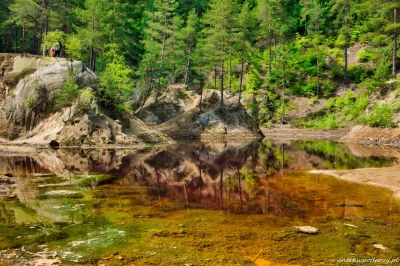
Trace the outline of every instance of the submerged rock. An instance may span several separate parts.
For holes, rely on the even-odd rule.
[[[298,232],[302,233],[311,234],[318,234],[319,230],[317,228],[310,226],[294,226],[294,228],[298,230]]]
[[[373,247],[377,248],[375,249],[388,250],[388,248],[383,246],[382,244],[374,244]]]

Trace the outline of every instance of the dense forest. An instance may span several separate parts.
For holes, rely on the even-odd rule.
[[[41,54],[59,42],[62,47],[62,56],[72,60],[81,60],[101,77],[100,88],[96,93],[104,106],[123,112],[129,109],[138,110],[147,98],[154,97],[156,103],[160,94],[167,89],[169,84],[185,84],[188,89],[194,89],[198,92],[209,89],[216,89],[238,95],[238,106],[242,102],[256,121],[263,126],[287,122],[292,99],[296,97],[308,97],[311,104],[322,99],[328,99],[324,108],[305,119],[290,121],[298,126],[322,128],[335,128],[354,123],[362,123],[374,126],[394,126],[392,115],[400,110],[400,104],[374,104],[366,114],[365,110],[375,95],[400,89],[400,84],[396,79],[398,60],[398,42],[400,1],[394,0],[159,0],[0,0],[0,52]],[[138,100],[136,106],[126,104],[134,95]],[[349,49],[355,50],[356,59],[349,57]],[[340,97],[336,95],[339,90],[347,91]],[[69,91],[76,87],[69,84]],[[220,97],[222,107],[224,98]]]

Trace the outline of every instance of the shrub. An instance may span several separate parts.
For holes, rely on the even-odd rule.
[[[374,53],[374,51],[370,49],[363,49],[358,52],[358,61],[361,62],[367,62],[375,60],[378,57],[376,53]]]
[[[367,124],[373,127],[392,127],[395,125],[393,121],[393,111],[389,104],[382,104],[378,105],[375,105],[367,117]]]
[[[311,120],[310,120],[305,123],[305,126],[308,128],[321,129],[335,129],[339,127],[339,122],[338,122],[335,114],[330,114],[328,115]]]
[[[361,82],[372,75],[373,73],[373,71],[371,69],[362,67],[360,66],[350,66],[348,72],[349,77],[351,81],[355,83],[359,83]]]
[[[377,46],[386,46],[388,42],[388,37],[385,35],[381,34],[381,35],[376,36],[371,42],[372,45]]]
[[[30,109],[34,109],[34,108],[36,104],[36,103],[35,99],[31,97],[31,98],[28,99],[26,103],[26,106]]]
[[[325,80],[321,82],[321,88],[322,96],[325,97],[329,97],[335,92],[336,88],[336,84],[330,80]]]
[[[79,95],[79,88],[75,81],[75,78],[72,72],[73,71],[71,71],[68,78],[66,82],[60,91],[57,93],[56,98],[56,106],[60,108],[70,106],[72,105],[73,101],[77,99]]]

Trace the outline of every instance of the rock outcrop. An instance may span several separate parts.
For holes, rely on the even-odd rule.
[[[152,130],[142,123],[136,122],[136,118],[127,118],[125,122],[114,120],[102,113],[94,98],[87,95],[94,95],[93,91],[99,86],[99,78],[89,69],[85,67],[83,63],[78,61],[70,62],[62,58],[46,58],[30,55],[0,54],[0,136],[13,141],[16,144],[29,144],[46,145],[51,142],[53,147],[58,146],[72,146],[135,145],[141,142],[161,142],[169,140],[165,136]],[[55,103],[57,94],[71,77],[75,79],[76,84],[84,91],[71,107],[58,109]],[[131,133],[145,132],[137,136]]]
[[[237,107],[238,98],[227,93],[224,96],[224,106],[220,107],[220,92],[215,90],[208,90],[204,91],[202,99],[202,109],[200,112],[200,96],[192,91],[186,91],[182,88],[174,87],[160,97],[160,101],[173,106],[175,111],[165,111],[164,116],[170,116],[169,119],[158,119],[160,116],[161,109],[153,107],[155,104],[150,101],[148,107],[144,109],[145,115],[140,116],[150,125],[155,125],[153,128],[174,139],[221,139],[234,138],[238,139],[245,138],[261,138],[264,136],[257,124],[247,112],[243,106]]]
[[[0,55],[2,71],[1,99],[2,107],[0,125],[3,134],[10,138],[15,138],[27,132],[32,129],[42,120],[55,111],[55,99],[57,94],[63,87],[70,73],[73,73],[77,83],[81,88],[89,87],[96,88],[99,83],[98,77],[90,70],[85,67],[82,62],[77,61],[73,62],[69,62],[65,59],[47,58],[42,58],[37,56],[15,55]]]

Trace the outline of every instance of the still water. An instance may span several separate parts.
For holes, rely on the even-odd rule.
[[[14,154],[0,155],[0,214],[0,265],[50,265],[55,264],[78,265],[340,265],[342,259],[400,259],[400,203],[389,190],[342,181],[328,176],[307,173],[313,169],[347,169],[394,166],[399,162],[393,157],[354,155],[354,151],[343,144],[325,141],[298,141],[279,143],[265,141],[248,143],[184,143],[168,146],[155,146],[142,149],[94,149],[78,150],[70,149],[50,150],[44,149],[26,157]],[[293,226],[312,226],[318,228],[318,234],[299,233]]]

